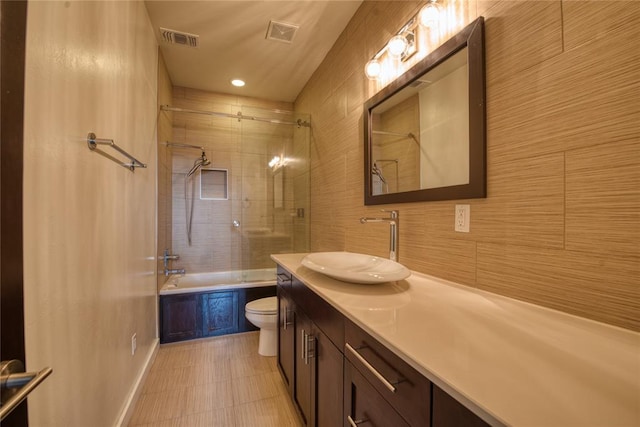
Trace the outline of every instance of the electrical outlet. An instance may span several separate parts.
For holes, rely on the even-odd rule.
[[[134,356],[137,348],[137,337],[136,333],[134,333],[131,338],[131,355]]]
[[[470,228],[470,205],[466,204],[467,205],[455,205],[455,214],[454,225],[455,231],[460,232],[469,232]]]

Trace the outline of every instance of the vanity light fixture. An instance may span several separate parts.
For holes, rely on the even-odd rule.
[[[231,79],[231,84],[236,87],[241,87],[245,86],[245,81],[244,81],[240,79],[233,79],[232,81]]]
[[[387,45],[387,50],[389,54],[393,57],[397,58],[401,57],[404,53],[408,45],[408,43],[405,37],[399,34],[395,36],[390,39]]]
[[[423,6],[419,13],[419,22],[422,27],[432,29],[437,29],[439,23],[441,12],[441,6],[437,2],[437,0],[431,0],[424,6]]]
[[[437,30],[442,15],[441,10],[441,6],[437,0],[428,0],[426,4],[408,21],[402,27],[388,42],[365,66],[365,73],[368,78],[372,80],[378,80],[384,82],[389,78],[393,78],[394,75],[401,74],[404,70],[402,63],[406,61],[418,52],[418,39],[423,40],[425,36],[417,34],[420,30],[423,34],[425,30]]]
[[[377,79],[380,75],[382,71],[382,66],[380,62],[376,59],[375,58],[371,60],[365,65],[365,73],[368,78],[373,80]]]

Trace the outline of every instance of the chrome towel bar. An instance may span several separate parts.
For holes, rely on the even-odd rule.
[[[118,146],[110,139],[97,138],[95,134],[91,132],[87,137],[87,144],[90,150],[95,152],[134,172],[136,167],[146,168],[148,166],[141,162]],[[116,158],[96,147],[99,145],[107,145],[126,157],[132,162],[129,163],[124,163]]]

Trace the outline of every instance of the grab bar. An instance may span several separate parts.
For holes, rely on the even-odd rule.
[[[148,166],[141,162],[121,148],[115,144],[113,140],[107,139],[97,138],[94,133],[89,133],[87,139],[87,144],[90,150],[95,152],[134,172],[136,167],[146,168]],[[130,163],[124,163],[96,147],[99,145],[107,145],[126,157],[132,162]]]
[[[6,402],[2,402],[0,409],[0,422],[8,415],[46,378],[54,371],[49,366],[37,373],[31,372],[27,373],[21,372],[10,373],[16,369],[22,370],[23,364],[19,361],[14,360],[7,362],[2,362],[2,371],[9,371],[9,374],[0,375],[0,389],[10,389],[19,388],[19,390],[9,398]]]

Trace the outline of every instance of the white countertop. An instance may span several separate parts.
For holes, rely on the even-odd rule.
[[[272,254],[272,259],[293,274],[315,292],[433,382],[491,424],[501,425],[548,427],[589,426],[640,426],[640,334],[634,332],[471,288],[415,272],[407,280],[375,285],[351,284],[332,279],[300,265],[305,254]]]

